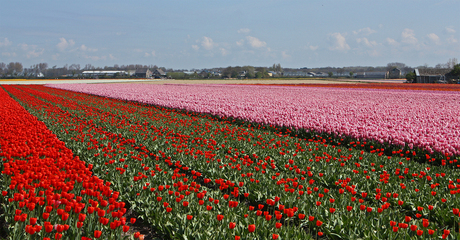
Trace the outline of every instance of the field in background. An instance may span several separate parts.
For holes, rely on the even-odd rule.
[[[259,80],[253,79],[249,80],[229,79],[223,79],[219,80],[213,79],[208,80],[204,79],[190,80],[160,79],[0,79],[0,84],[10,85],[11,84],[43,84],[52,83],[56,84],[65,83],[112,83],[117,82],[122,83],[141,82],[151,84],[334,84],[379,83],[403,83],[406,79],[382,79],[368,80],[362,79],[358,80],[354,79],[263,79]]]

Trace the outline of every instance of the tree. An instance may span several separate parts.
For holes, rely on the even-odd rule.
[[[0,76],[2,76],[6,73],[7,69],[7,67],[5,63],[1,62],[0,63]]]
[[[398,62],[391,62],[393,63],[388,63],[387,66],[386,70],[389,71],[395,68],[397,68],[401,70],[404,70],[402,69],[406,68],[406,64]]]
[[[255,78],[263,78],[263,73],[259,71],[255,73]]]
[[[352,72],[354,71],[350,71],[349,73],[351,79],[352,78],[354,73]]]
[[[250,66],[244,66],[243,65],[242,70],[246,72],[246,73],[245,77],[248,78],[254,78],[255,76],[255,71],[254,67]]]
[[[411,83],[415,81],[416,77],[415,73],[411,71],[412,72],[408,72],[405,77],[407,81],[407,82]]]
[[[282,72],[283,69],[282,68],[279,62],[276,66],[276,70],[274,71],[281,72]]]
[[[39,63],[38,65],[38,69],[42,72],[46,71],[48,67],[48,64],[46,63]]]
[[[17,62],[10,62],[7,67],[7,73],[12,76],[17,76],[23,72],[23,67],[21,63]]]
[[[460,77],[460,64],[455,64],[457,65],[453,66],[453,69],[450,73],[454,76]]]
[[[82,69],[85,70],[93,70],[96,68],[90,64],[86,64],[84,68]]]
[[[447,68],[452,69],[457,65],[458,65],[458,61],[457,58],[453,58],[449,59],[449,60],[446,65],[447,65]]]
[[[333,72],[328,72],[328,76],[331,77],[333,76]]]

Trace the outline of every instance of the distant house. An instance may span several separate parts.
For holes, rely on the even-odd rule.
[[[397,68],[393,68],[393,69],[389,71],[388,78],[393,79],[397,79],[401,78],[401,70]]]
[[[415,83],[442,83],[449,82],[452,80],[452,76],[450,74],[451,69],[444,69],[430,68],[427,68],[423,69],[415,69],[414,72],[416,76],[415,81]]]
[[[310,77],[314,75],[311,74],[306,72],[300,71],[286,71],[282,73],[284,77]]]
[[[107,76],[111,77],[117,75],[125,75],[128,73],[125,71],[83,71],[82,74],[83,77],[90,77],[95,78],[103,76]]]
[[[320,72],[316,72],[315,75],[317,77],[328,77],[329,76],[328,73]]]
[[[128,70],[127,72],[128,76],[132,77],[133,76],[135,75],[136,71],[137,70]]]
[[[355,77],[357,78],[361,78],[370,79],[370,78],[377,79],[384,79],[388,78],[388,72],[358,72]]]
[[[151,73],[150,69],[146,68],[139,68],[137,69],[136,69],[135,73],[135,77],[144,78],[150,78],[152,75],[152,71]]]
[[[155,69],[152,73],[152,75],[153,77],[158,79],[162,78],[166,78],[167,76],[165,72],[161,69]]]

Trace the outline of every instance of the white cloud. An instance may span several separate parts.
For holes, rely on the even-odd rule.
[[[52,55],[52,59],[54,60],[58,60],[58,59],[60,55],[59,53]]]
[[[332,41],[332,45],[334,45],[329,48],[331,50],[346,51],[350,49],[350,46],[346,43],[346,39],[345,38],[342,34],[338,33],[333,33],[331,34],[330,35],[330,41]]]
[[[369,35],[376,32],[376,31],[368,27],[360,29],[357,31],[353,31],[354,34],[358,34]]]
[[[109,54],[109,58],[112,60],[115,60],[118,59],[111,54]]]
[[[264,47],[266,46],[266,42],[262,41],[255,37],[249,36],[247,36],[247,38],[249,42],[249,44],[253,47],[257,48]]]
[[[4,47],[5,45],[5,47],[10,45],[13,43],[10,41],[6,38],[5,37],[3,41],[0,41],[0,47]]]
[[[437,45],[440,45],[440,39],[436,34],[432,33],[431,33],[427,35],[428,38]]]
[[[24,44],[20,44],[17,46],[20,46],[22,50],[27,51],[29,48],[28,44],[22,43]]]
[[[56,45],[59,50],[62,51],[63,51],[67,48],[73,46],[75,44],[74,40],[71,39],[67,41],[65,38],[60,38],[60,42]]]
[[[381,55],[379,51],[378,53],[378,51],[374,49],[368,52],[368,53],[370,56],[377,57]]]
[[[35,50],[30,51],[26,54],[27,58],[33,58],[38,57],[44,53],[44,49],[42,49],[39,51],[38,51],[34,49]]]
[[[452,44],[456,43],[459,41],[453,36],[452,36],[448,38],[447,41]]]
[[[445,27],[445,32],[449,34],[453,34],[456,33],[456,30],[451,27]]]
[[[194,50],[198,50],[199,48],[199,46],[197,45],[192,45],[192,47]]]
[[[239,33],[249,33],[251,30],[247,28],[241,28],[243,29],[239,29],[238,32]]]
[[[318,46],[316,46],[310,45],[309,48],[310,50],[314,51],[318,49]]]
[[[282,51],[281,54],[283,59],[287,59],[291,58],[291,55],[287,54],[286,51]]]
[[[15,57],[18,55],[14,52],[11,53],[7,52],[2,52],[2,56],[11,57]]]
[[[83,56],[87,59],[90,59],[96,61],[101,60],[105,60],[108,58],[105,56]]]
[[[81,45],[80,49],[83,51],[94,52],[98,51],[98,49],[92,48],[88,48],[87,46],[83,45]]]
[[[389,45],[396,46],[398,45],[398,42],[395,40],[391,38],[386,38],[386,41]]]
[[[148,53],[150,52],[146,52],[144,55],[145,57],[154,56],[156,55],[155,51],[151,51],[153,52]]]
[[[401,42],[409,44],[414,45],[418,43],[418,39],[415,36],[414,30],[405,28],[401,35]]]
[[[215,46],[216,46],[216,45],[211,38],[204,36],[202,41],[201,44],[205,49],[210,50]]]
[[[229,54],[229,51],[223,48],[220,48],[220,49],[222,56],[225,56]]]
[[[370,41],[366,38],[360,38],[356,39],[357,43],[359,43],[363,44],[368,47],[373,47],[377,45],[378,45],[376,41]]]
[[[242,46],[244,44],[244,40],[242,38],[241,40],[236,42],[237,46]]]

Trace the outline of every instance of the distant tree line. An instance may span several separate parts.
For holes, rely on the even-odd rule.
[[[352,77],[354,73],[363,72],[385,72],[396,68],[400,69],[402,73],[406,74],[406,78],[415,78],[413,75],[413,68],[403,63],[397,62],[393,62],[389,63],[385,66],[376,66],[378,67],[366,66],[332,67],[310,68],[306,67],[300,68],[282,68],[280,63],[267,67],[243,66],[230,66],[223,68],[201,69],[195,69],[190,71],[183,69],[174,69],[162,67],[155,65],[146,65],[138,64],[120,65],[116,64],[112,66],[97,67],[90,64],[83,65],[77,64],[65,65],[61,67],[54,66],[50,67],[47,63],[39,63],[26,68],[19,62],[13,62],[7,63],[0,62],[0,78],[35,78],[39,77],[50,78],[74,78],[81,77],[82,71],[93,70],[115,70],[126,71],[135,70],[141,68],[148,68],[153,71],[159,69],[167,73],[169,78],[180,79],[205,79],[210,78],[217,79],[228,78],[251,79],[255,78],[282,77],[284,72],[320,72],[327,73],[329,77],[345,76]],[[451,75],[457,76],[460,67],[456,58],[454,58],[443,64],[438,64],[433,68],[441,68],[452,69]],[[432,68],[425,64],[421,66],[415,67],[420,69],[427,68]],[[118,76],[122,78],[128,76]],[[337,76],[333,73],[337,73]]]

